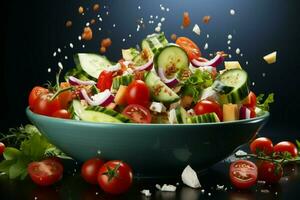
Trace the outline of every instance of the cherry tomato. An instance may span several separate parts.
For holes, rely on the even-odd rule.
[[[73,92],[69,90],[65,91],[59,94],[58,97],[61,107],[61,108],[66,109],[68,109],[70,103],[73,99]],[[67,82],[63,82],[61,83],[60,84],[60,88],[66,88],[70,87],[70,84]]]
[[[38,114],[50,116],[56,111],[60,109],[61,109],[60,103],[58,99],[58,98],[51,100],[51,98],[53,94],[42,94],[44,95],[40,95],[35,102],[35,103],[32,109],[33,112]]]
[[[101,159],[97,158],[93,158],[84,162],[84,163],[81,168],[81,175],[84,179],[87,182],[91,184],[97,184],[98,182],[97,178],[99,170],[103,165],[104,163]]]
[[[251,90],[250,93],[248,95],[247,100],[243,105],[250,108],[254,108],[256,107],[257,99],[256,101],[256,96]]]
[[[103,190],[108,193],[115,194],[120,194],[125,192],[129,189],[132,184],[133,177],[132,170],[129,165],[119,160],[114,160],[106,163],[101,167],[98,173],[98,183]]]
[[[57,110],[50,115],[53,117],[65,119],[71,119],[71,114],[65,109],[60,109],[58,110]]]
[[[137,104],[141,105],[145,107],[148,107],[149,105],[150,96],[150,92],[147,86],[143,81],[139,80],[136,80],[134,81],[128,85],[126,92],[126,98],[127,104]]]
[[[5,147],[4,143],[0,142],[0,154],[1,156],[4,152],[6,147]]]
[[[253,162],[245,160],[240,160],[233,162],[230,166],[229,176],[230,176],[231,183],[236,187],[240,189],[243,189],[248,188],[252,186],[256,183],[257,177],[257,173],[258,173],[256,165]]]
[[[97,88],[102,92],[106,90],[106,89],[110,89],[112,85],[113,77],[113,72],[103,70],[100,74],[98,80],[97,84]]]
[[[292,157],[296,157],[298,155],[298,151],[296,146],[292,143],[287,141],[283,141],[279,143],[274,146],[274,152],[279,153],[289,152],[290,153]]]
[[[281,165],[279,164],[275,164],[272,162],[264,161],[258,164],[258,179],[261,180],[265,181],[268,183],[276,183],[279,181],[283,174],[283,169]]]
[[[32,181],[39,185],[44,186],[52,185],[61,179],[63,175],[63,168],[62,164],[52,159],[47,159],[40,162],[33,162],[29,164],[27,169]]]
[[[221,122],[223,119],[223,114],[221,106],[216,102],[215,101],[203,100],[201,101],[200,101],[195,105],[194,110],[196,114],[196,115],[200,115],[208,113],[215,112],[220,120]]]
[[[130,104],[123,110],[122,114],[126,116],[134,122],[139,123],[151,123],[151,115],[150,111],[146,108],[140,105],[136,104]]]
[[[253,154],[257,154],[258,152],[262,152],[266,155],[269,155],[273,153],[273,144],[271,140],[265,137],[261,137],[259,138],[258,138],[251,142],[250,147],[250,149]]]
[[[197,59],[195,58],[201,57],[201,53],[199,48],[193,41],[186,37],[179,37],[178,39],[177,37],[176,44],[178,45],[185,50],[190,60]]]
[[[32,110],[33,106],[34,108],[35,102],[38,98],[39,96],[43,94],[47,94],[48,93],[48,89],[38,86],[35,86],[31,91],[29,97],[28,102],[29,100],[29,106]]]

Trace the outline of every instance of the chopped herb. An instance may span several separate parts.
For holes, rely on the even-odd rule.
[[[263,102],[263,99],[265,95],[263,94],[258,95],[257,98],[257,107],[263,110],[268,111],[269,111],[269,104],[273,103],[274,101],[274,93],[270,93],[272,94],[269,94],[265,100]]]

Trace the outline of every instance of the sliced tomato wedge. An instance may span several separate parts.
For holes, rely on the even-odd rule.
[[[258,170],[256,166],[253,162],[245,160],[239,160],[234,162],[230,165],[230,169],[229,174],[231,182],[236,188],[243,189],[248,188],[254,185],[256,182],[258,174]]]
[[[176,44],[178,45],[185,50],[190,60],[191,60],[201,57],[201,53],[199,48],[193,41],[186,37],[179,37],[178,39],[177,37]]]
[[[130,104],[123,110],[122,114],[126,116],[132,120],[133,122],[140,123],[151,123],[151,116],[150,111],[146,108],[140,105],[136,104]]]
[[[100,74],[98,78],[97,87],[101,92],[102,92],[107,89],[110,89],[112,84],[113,78],[113,72],[103,70]]]
[[[33,162],[29,164],[27,169],[32,181],[39,185],[44,186],[52,185],[53,184],[61,179],[63,175],[63,168],[62,164],[57,161],[53,159],[47,159],[40,162]]]

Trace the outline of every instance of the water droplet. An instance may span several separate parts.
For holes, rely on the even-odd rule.
[[[71,49],[72,48],[75,46],[71,43],[69,44]]]
[[[232,47],[228,46],[228,50],[231,50],[231,48]]]
[[[228,45],[231,44],[231,40],[228,40],[227,43]]]
[[[78,36],[78,40],[80,41],[82,39],[81,36]]]
[[[61,53],[61,49],[59,48],[56,50],[60,53]]]
[[[208,43],[205,43],[204,49],[206,49],[204,50],[208,49]]]
[[[53,56],[54,58],[57,54],[55,51],[53,54]]]
[[[262,73],[262,77],[265,77],[266,75],[266,73]]]
[[[231,40],[232,39],[232,35],[230,33],[228,36],[228,40]]]
[[[231,15],[235,15],[235,10],[233,9],[231,9],[230,12]]]
[[[252,86],[255,86],[255,82],[252,82]]]
[[[248,63],[250,62],[246,61],[246,65],[248,65]]]
[[[238,47],[236,50],[236,54],[240,54],[240,49]]]
[[[51,68],[48,68],[47,72],[48,71],[49,74],[51,72]]]
[[[138,10],[142,9],[141,8],[141,6],[138,6]]]
[[[63,66],[61,62],[58,62],[58,67],[61,69],[63,69]]]
[[[100,155],[101,153],[101,151],[99,150],[97,150],[97,154]]]
[[[208,38],[211,36],[208,34],[205,36]]]

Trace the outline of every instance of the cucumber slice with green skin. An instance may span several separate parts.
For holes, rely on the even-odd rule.
[[[112,65],[112,63],[105,57],[97,54],[83,53],[79,53],[74,55],[74,61],[78,69],[83,71],[87,73],[90,76],[96,79],[98,79],[99,76],[102,71],[106,68]]]
[[[85,121],[100,122],[120,122],[127,123],[131,121],[125,116],[111,109],[106,108],[99,106],[89,106],[91,107],[87,107],[81,116],[81,119]]]
[[[213,90],[214,90],[220,94],[226,94],[230,92],[234,89],[234,87],[226,85],[220,81],[219,80],[215,80],[212,86]]]
[[[189,68],[189,61],[188,57],[186,53],[182,48],[177,45],[173,44],[170,44],[162,48],[155,54],[154,59],[154,64],[156,72],[158,72],[158,69],[161,68],[168,79],[173,78],[178,74],[184,70]]]
[[[85,110],[85,108],[81,103],[79,100],[73,100],[69,109],[70,115],[71,113],[71,118],[74,119],[79,120],[82,118],[80,117]]]
[[[139,54],[132,59],[134,60],[132,60],[135,66],[141,66],[147,63],[149,61],[145,59],[144,59],[141,54]]]
[[[233,87],[233,88],[229,93],[220,95],[220,102],[223,104],[230,103],[235,104],[239,103],[245,99],[248,95],[249,93],[249,89],[247,84],[248,80],[248,76],[246,72],[244,70],[240,69],[232,69],[226,71],[218,77],[218,80],[226,86]]]
[[[91,87],[91,91],[93,95],[98,94],[100,92],[98,88],[97,89],[96,85],[94,85]]]
[[[183,124],[187,123],[187,113],[185,109],[182,107],[180,106],[175,109],[176,115],[177,120],[178,124]]]
[[[220,122],[220,121],[216,113],[212,112],[214,113],[209,113],[201,115],[189,117],[187,119],[187,123],[193,124],[194,123],[207,123],[216,122]]]
[[[145,50],[149,53],[150,57],[151,59],[157,51],[161,48],[167,45],[168,43],[168,42],[163,32],[159,34],[155,33],[156,34],[149,35],[142,41],[142,45],[141,45],[143,50]]]
[[[114,77],[113,80],[112,85],[113,89],[118,90],[121,84],[122,85],[128,86],[133,80],[134,76],[131,74],[126,74],[128,75]]]
[[[73,76],[79,79],[84,81],[89,80],[97,80],[93,78],[83,71],[76,68],[71,68],[73,69],[68,70],[65,75],[64,77],[66,81],[67,82],[68,82],[69,76]]]
[[[156,101],[158,101],[164,103],[172,103],[178,101],[180,98],[176,93],[160,80],[160,78],[152,72],[148,72],[145,78],[145,82],[148,87],[150,90],[152,98]]]
[[[133,58],[137,56],[137,54],[138,56],[140,52],[134,48],[130,48],[128,49],[122,49],[122,56],[125,61],[133,61]]]

